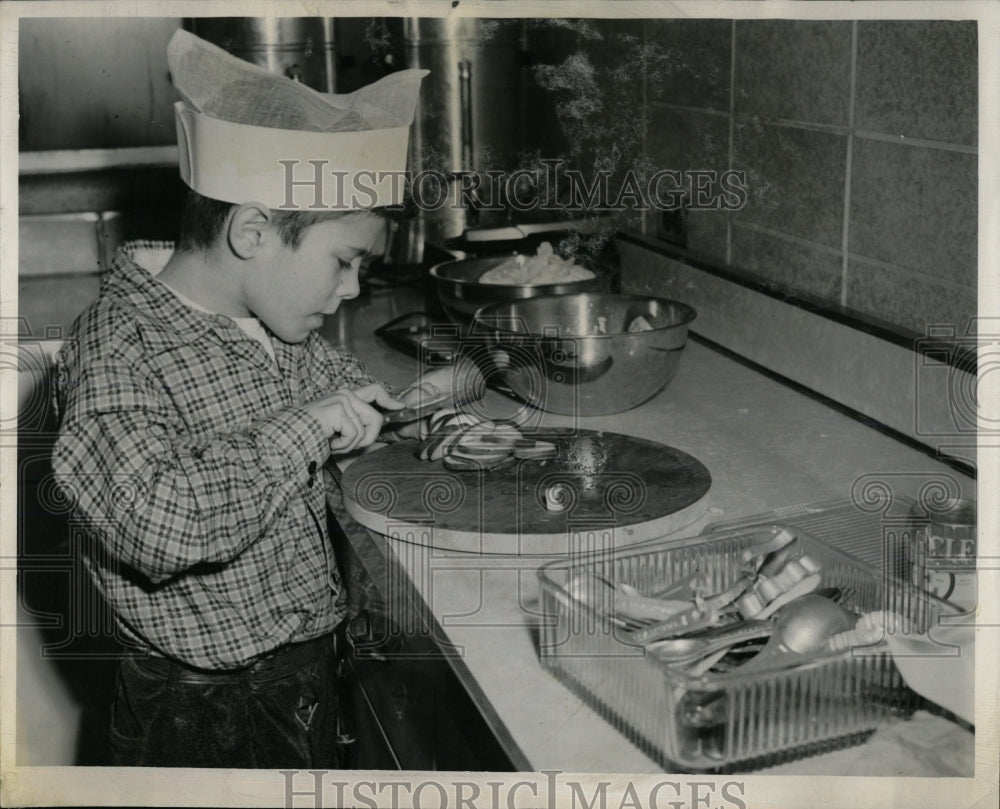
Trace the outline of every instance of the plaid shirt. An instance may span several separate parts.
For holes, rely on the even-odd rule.
[[[169,243],[139,242],[124,246],[103,281],[99,299],[79,318],[57,360],[57,397],[63,419],[52,459],[57,481],[98,540],[83,558],[99,589],[115,610],[118,624],[128,639],[194,666],[213,669],[236,668],[285,643],[310,639],[332,630],[344,615],[342,590],[328,535],[323,467],[330,447],[320,423],[298,406],[338,388],[354,388],[373,381],[357,358],[334,348],[316,334],[295,346],[273,338],[276,360],[228,318],[190,309],[135,261],[139,250],[171,250]]]

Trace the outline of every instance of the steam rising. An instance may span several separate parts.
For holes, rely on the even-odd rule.
[[[538,103],[534,132],[546,117],[555,119],[559,137],[551,144],[518,155],[517,166],[493,165],[489,151],[479,144],[476,170],[482,175],[492,169],[523,170],[542,178],[547,175],[544,161],[556,159],[590,177],[606,172],[612,189],[619,189],[628,176],[642,185],[660,169],[728,168],[728,142],[699,131],[693,144],[681,144],[686,159],[707,165],[661,166],[647,148],[651,102],[671,100],[663,89],[677,79],[698,78],[700,86],[721,87],[723,83],[711,61],[695,65],[679,51],[647,37],[641,21],[551,19],[477,20],[476,36],[483,44],[516,27],[526,35],[529,46],[527,73],[535,84],[533,103]],[[607,222],[602,231],[589,235],[573,234],[558,246],[562,255],[599,253],[617,228],[641,227],[644,213],[639,204],[621,211],[600,210],[597,206],[561,210],[562,215],[575,219],[600,217]],[[420,165],[425,169],[449,171],[447,156],[425,143]],[[376,19],[369,26],[367,35],[372,50],[390,48],[389,35],[385,25]],[[536,185],[553,202],[562,189]],[[508,104],[516,115],[517,101],[497,98],[497,103]],[[423,116],[434,115],[434,110],[425,110]],[[693,145],[697,154],[687,158]]]
[[[378,59],[384,57],[391,52],[393,44],[391,35],[384,19],[382,18],[375,18],[369,21],[365,29],[364,38],[371,52],[373,58]]]
[[[566,96],[556,104],[557,115],[567,126],[572,127],[589,120],[603,110],[603,102],[596,76],[596,70],[585,53],[578,53],[570,56],[560,65],[537,65],[534,71],[536,79],[543,89]]]

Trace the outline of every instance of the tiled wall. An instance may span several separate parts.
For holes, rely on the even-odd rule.
[[[787,21],[672,20],[644,22],[644,38],[656,70],[647,75],[646,91],[649,119],[646,147],[657,166],[680,169],[735,169],[747,172],[749,202],[738,212],[690,211],[683,222],[651,217],[646,230],[683,245],[697,258],[748,273],[923,335],[930,324],[955,324],[961,333],[977,309],[977,34],[974,22],[914,21]]]

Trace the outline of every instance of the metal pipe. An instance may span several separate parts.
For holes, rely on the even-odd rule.
[[[462,171],[470,172],[475,170],[473,135],[472,65],[471,60],[465,59],[458,63],[461,117],[461,148],[462,152],[461,167]]]

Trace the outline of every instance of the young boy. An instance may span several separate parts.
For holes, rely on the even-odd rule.
[[[322,768],[336,767],[337,712],[333,631],[344,616],[344,596],[328,533],[323,466],[330,457],[373,444],[383,429],[383,412],[454,386],[445,368],[396,400],[348,353],[333,347],[315,333],[326,315],[357,294],[359,264],[379,246],[385,220],[374,210],[279,210],[288,189],[276,187],[268,148],[240,155],[240,179],[218,164],[218,148],[240,148],[191,131],[182,115],[201,116],[184,93],[187,66],[174,59],[170,68],[186,102],[178,106],[182,175],[192,189],[178,244],[138,243],[124,246],[104,278],[99,299],[80,317],[58,359],[58,384],[62,423],[52,462],[58,480],[95,537],[84,560],[130,649],[120,664],[111,728],[113,760],[118,765]],[[170,46],[218,63],[269,88],[277,80],[180,31]],[[342,134],[310,131],[298,147],[285,138],[298,161],[337,153]],[[233,122],[219,137],[259,136],[253,119]],[[294,104],[305,88],[278,87],[282,103]],[[412,104],[401,115],[403,127],[412,120]]]

